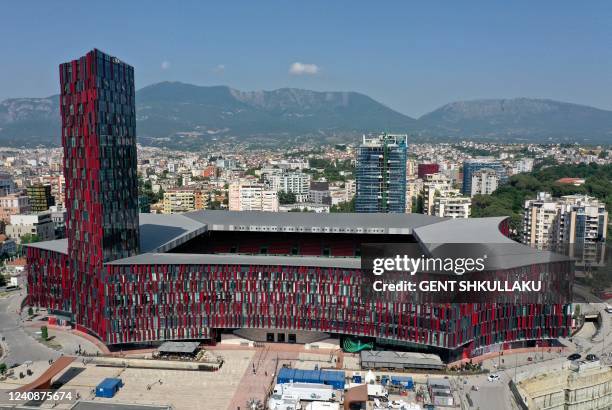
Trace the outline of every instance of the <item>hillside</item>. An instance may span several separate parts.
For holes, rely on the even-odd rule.
[[[495,139],[507,137],[520,140],[544,140],[548,138],[563,139],[567,138],[572,142],[579,140],[583,141],[604,142],[612,140],[612,112],[586,106],[543,99],[516,98],[518,99],[497,99],[466,101],[450,103],[418,119],[420,130],[434,135],[490,138]]]
[[[223,86],[203,87],[180,83],[169,83],[165,82],[143,88],[137,92],[138,136],[154,137],[165,136],[179,132],[198,132],[204,134],[227,134],[246,137],[257,135],[290,135],[348,133],[357,133],[381,130],[400,131],[413,127],[415,120],[399,113],[362,94],[351,92],[320,92],[287,88],[270,91],[245,92]]]
[[[612,139],[612,112],[591,107],[549,100],[524,98],[463,101],[448,104],[421,117],[417,120],[397,112],[365,95],[354,92],[321,92],[299,89],[285,88],[269,91],[241,91],[225,86],[199,86],[176,82],[164,82],[141,88],[136,94],[138,136],[141,143],[173,147],[196,148],[219,136],[227,136],[239,139],[264,140],[274,144],[294,141],[298,136],[325,141],[355,142],[362,133],[383,131],[409,133],[413,141],[428,140],[454,140],[464,138],[509,142],[552,142],[609,143]],[[40,144],[59,145],[59,123],[58,96],[45,98],[16,98],[0,102],[0,145],[29,146]]]

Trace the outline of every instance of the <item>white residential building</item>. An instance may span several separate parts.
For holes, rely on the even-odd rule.
[[[555,242],[558,216],[558,209],[557,204],[548,193],[540,192],[536,199],[526,201],[524,208],[523,235],[523,243],[541,248],[546,246]]]
[[[51,240],[55,239],[55,227],[52,218],[51,212],[40,212],[42,213],[14,215],[11,215],[10,220],[10,225],[6,225],[6,235],[21,244],[22,237],[28,234],[35,236],[41,241]]]
[[[607,236],[608,214],[605,208],[605,204],[594,198],[583,195],[571,195],[553,199],[550,194],[541,192],[536,199],[526,201],[524,207],[523,234],[523,243],[539,247],[545,247],[550,245],[573,244],[585,245],[605,242]]]
[[[461,194],[459,190],[451,189],[452,190],[441,191],[434,197],[433,214],[440,217],[449,217],[455,219],[468,218],[471,213],[471,198]]]
[[[307,200],[309,192],[311,177],[310,175],[299,172],[286,172],[288,173],[269,175],[267,179],[271,190],[273,190],[277,192],[282,191],[289,193],[293,193],[296,197],[296,202],[303,202]]]
[[[423,213],[429,215],[434,215],[434,199],[442,192],[448,191],[452,189],[452,186],[449,178],[441,173],[436,173],[434,174],[428,174],[423,182]]]
[[[277,191],[266,189],[264,185],[259,183],[243,183],[239,182],[230,184],[229,189],[229,194],[228,203],[230,211],[255,211],[278,212],[279,208],[278,196]]]
[[[484,168],[474,172],[472,176],[471,193],[472,198],[476,194],[485,195],[490,195],[498,188],[500,179],[499,174],[495,169]]]

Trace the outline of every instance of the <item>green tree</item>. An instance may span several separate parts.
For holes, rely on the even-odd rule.
[[[38,236],[39,235],[28,233],[26,234],[24,234],[21,238],[21,244],[25,244],[39,242],[40,240]]]
[[[282,191],[279,191],[278,194],[279,204],[292,204],[296,203],[296,197],[294,193]]]
[[[47,339],[48,341],[48,331],[47,326],[42,326],[41,329],[41,338],[46,341]]]
[[[29,316],[33,316],[34,314],[33,308],[30,306],[28,309],[28,314]]]

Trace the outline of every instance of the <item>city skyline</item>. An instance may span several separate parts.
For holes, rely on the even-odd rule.
[[[0,406],[49,409],[252,410],[518,409],[612,408],[612,144],[612,105],[607,92],[612,88],[612,6],[599,1],[581,5],[568,2],[493,2],[377,5],[366,1],[218,3],[189,0],[175,4],[109,1],[90,5],[69,0],[55,4],[7,4],[0,18],[4,75],[0,75],[0,391]],[[47,89],[53,83],[51,97],[3,99],[3,94]]]
[[[587,6],[566,2],[520,3],[511,9],[488,2],[468,7],[464,5],[429,5],[376,8],[363,3],[310,4],[274,5],[206,5],[188,3],[169,9],[147,4],[148,19],[135,19],[142,11],[142,3],[94,5],[87,6],[88,22],[78,17],[85,14],[85,6],[78,4],[48,5],[8,4],[0,25],[0,35],[15,39],[2,46],[4,76],[0,80],[0,100],[11,97],[40,97],[55,94],[56,72],[49,68],[70,57],[95,47],[131,61],[141,68],[136,80],[136,88],[163,81],[180,81],[204,85],[222,84],[245,90],[273,89],[288,87],[330,91],[334,90],[363,92],[402,113],[416,117],[449,102],[482,98],[548,98],[612,110],[612,104],[605,90],[612,88],[612,61],[607,50],[612,33],[606,23],[612,14],[612,8],[606,2],[590,2]],[[14,36],[31,18],[44,20],[52,30],[30,30]],[[104,21],[112,9],[117,28],[107,32]],[[81,30],[83,36],[69,37],[69,30]],[[67,20],[72,21],[70,27],[60,24]],[[270,13],[269,7],[274,7],[274,18]],[[90,18],[101,24],[89,24]]]

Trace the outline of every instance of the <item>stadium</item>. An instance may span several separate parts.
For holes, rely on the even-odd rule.
[[[372,298],[362,291],[365,277],[360,265],[363,243],[414,243],[426,253],[434,252],[441,243],[507,244],[511,251],[495,256],[498,263],[491,275],[500,278],[516,275],[545,279],[550,275],[572,277],[570,262],[510,241],[506,218],[446,219],[419,214],[385,213],[337,214],[198,211],[181,214],[138,214],[134,69],[120,60],[94,49],[85,56],[59,66],[67,238],[27,245],[28,304],[50,309],[50,323],[70,324],[112,346],[152,344],[170,340],[199,340],[216,343],[224,332],[233,332],[252,340],[268,342],[308,343],[332,336],[340,338],[343,347],[354,352],[366,346],[386,347],[439,354],[446,360],[471,357],[513,346],[553,345],[558,337],[567,336],[572,322],[569,304],[531,303],[436,303],[418,304]]]
[[[499,346],[510,347],[552,344],[556,338],[568,335],[571,322],[569,305],[454,304],[412,305],[365,300],[362,294],[363,275],[359,256],[362,243],[417,243],[425,250],[439,238],[448,236],[448,242],[512,243],[503,233],[507,228],[505,218],[454,220],[416,214],[336,214],[197,211],[177,215],[140,214],[140,254],[104,263],[93,292],[85,298],[75,292],[78,276],[68,269],[68,239],[30,244],[28,250],[30,304],[49,308],[58,320],[68,322],[112,345],[155,343],[167,340],[204,340],[214,343],[225,332],[233,332],[253,340],[267,342],[308,343],[333,336],[346,340],[345,346],[373,344],[379,347],[438,353],[447,360],[477,356]],[[514,263],[505,267],[509,273],[522,266],[539,273],[561,263],[560,269],[570,269],[564,262],[549,262],[548,254],[515,243]]]

